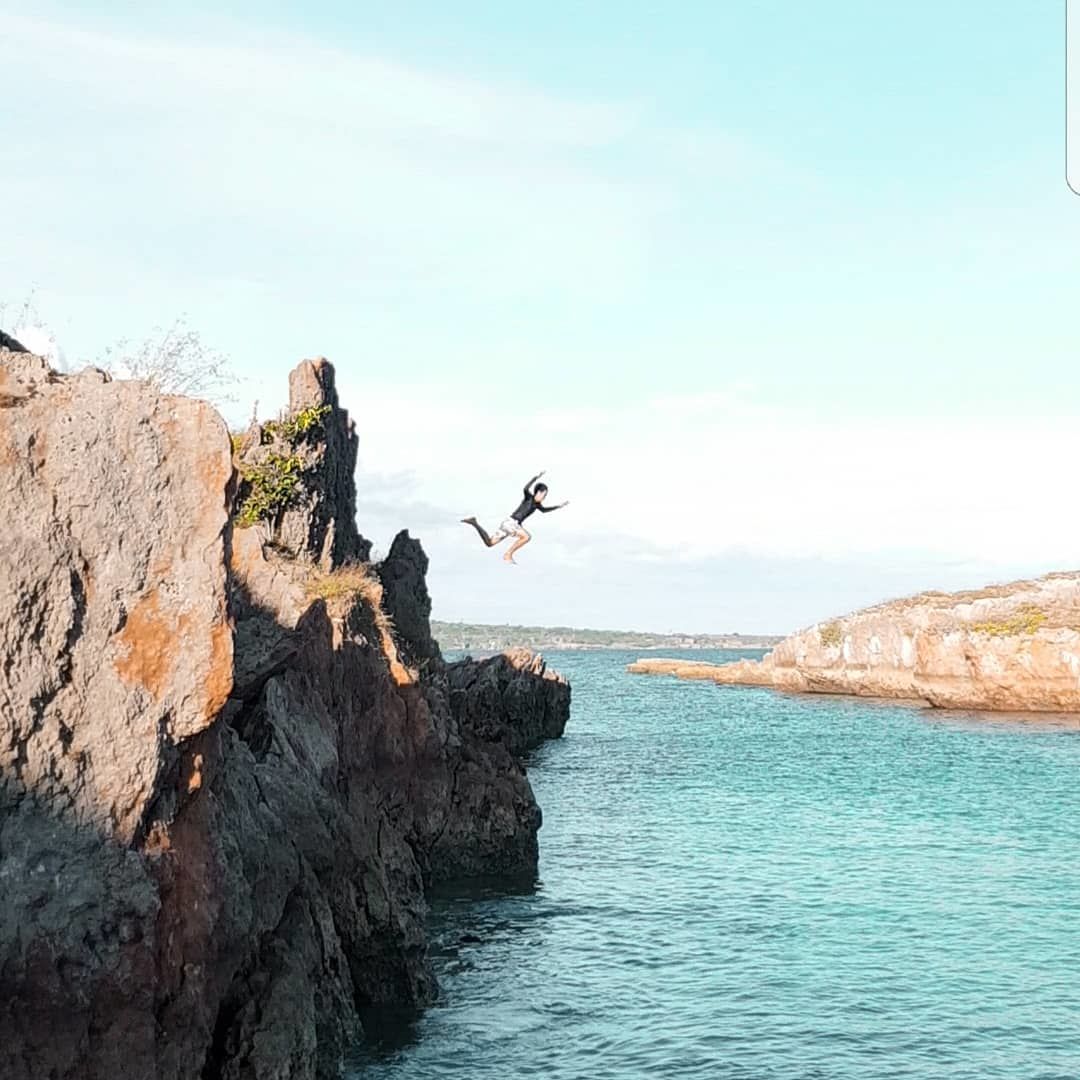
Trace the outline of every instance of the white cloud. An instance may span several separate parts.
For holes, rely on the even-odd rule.
[[[554,499],[571,498],[572,507],[537,524],[544,543],[601,544],[610,536],[673,560],[693,561],[746,551],[774,557],[850,558],[876,555],[885,563],[899,553],[976,561],[987,567],[1045,563],[1048,569],[1075,563],[1075,536],[1080,534],[1080,503],[1067,495],[1077,436],[1066,421],[956,419],[935,421],[898,418],[837,421],[794,410],[767,407],[738,395],[671,395],[649,402],[555,410],[523,400],[499,421],[478,398],[427,397],[383,384],[351,388],[347,378],[342,385],[343,401],[365,398],[361,454],[369,470],[409,469],[421,497],[447,508],[448,521],[470,511],[493,521],[510,510],[528,473],[546,466]]]
[[[68,81],[91,86],[96,92],[112,94],[141,111],[178,87],[197,97],[213,96],[229,109],[238,104],[251,119],[284,120],[317,126],[348,110],[350,128],[398,141],[420,131],[502,148],[544,145],[590,147],[619,139],[633,126],[633,116],[625,107],[562,101],[527,88],[494,87],[478,81],[429,73],[374,55],[359,54],[293,35],[261,33],[256,39],[237,25],[222,39],[159,37],[81,28],[49,20],[6,15],[0,23],[7,39],[35,51],[34,62],[51,66],[82,59],[62,73]],[[144,78],[150,98],[131,102],[132,80]]]
[[[189,311],[194,287],[234,289],[252,304],[252,289],[269,288],[266,303],[287,301],[313,321],[320,291],[333,302],[338,325],[348,304],[358,335],[390,305],[400,305],[403,319],[416,319],[421,297],[429,319],[432,300],[537,305],[554,295],[573,296],[578,304],[619,297],[648,278],[654,235],[674,199],[670,176],[708,178],[755,168],[755,155],[733,138],[661,128],[634,102],[570,99],[534,88],[427,71],[378,56],[239,24],[215,23],[211,33],[163,36],[137,32],[131,21],[106,28],[0,13],[0,37],[9,53],[22,57],[18,71],[0,72],[0,99],[14,99],[34,85],[33,107],[7,114],[0,200],[22,208],[7,238],[22,249],[41,253],[43,225],[63,240],[64,265],[46,265],[37,277],[54,290],[85,261],[99,281],[186,290],[180,304]],[[150,323],[173,317],[174,311],[154,311]]]
[[[32,187],[4,179],[22,204],[48,205],[76,248],[92,214],[100,231],[109,234],[108,257],[144,264],[149,249],[160,274],[199,237],[212,273],[226,261],[232,275],[244,281],[326,275],[328,285],[352,284],[359,296],[405,281],[515,295],[571,284],[585,295],[603,295],[642,271],[654,198],[648,187],[608,178],[588,161],[591,151],[646,137],[632,108],[617,103],[564,101],[550,94],[441,75],[296,38],[167,39],[76,28],[44,20],[0,14],[0,34],[8,50],[25,58],[19,79],[35,83],[35,108],[8,118],[14,130],[5,153],[37,162],[44,155],[70,163],[68,169],[37,170]],[[75,181],[85,196],[71,198]]]

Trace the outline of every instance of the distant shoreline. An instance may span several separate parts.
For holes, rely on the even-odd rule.
[[[444,649],[500,651],[504,649],[522,647],[538,650],[586,651],[608,649],[624,649],[636,651],[697,650],[757,651],[770,649],[781,640],[781,636],[730,634],[658,634],[634,631],[595,630],[566,627],[540,627],[457,623],[432,620],[432,633]]]
[[[702,651],[757,652],[766,651],[772,647],[763,645],[722,645],[676,646],[652,645],[648,646],[616,644],[595,644],[568,642],[517,642],[509,644],[460,644],[437,638],[442,650],[451,652],[472,651],[493,653],[514,648],[528,648],[538,651],[596,651],[619,650],[635,652],[661,652],[667,649],[674,649],[686,651]]]

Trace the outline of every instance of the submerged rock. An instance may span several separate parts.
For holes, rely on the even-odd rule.
[[[294,406],[329,406],[312,426],[250,437],[240,453],[241,469],[271,445],[302,459],[299,487],[266,527],[232,528],[235,481],[227,431],[210,406],[90,372],[64,378],[30,355],[0,350],[0,502],[6,517],[0,579],[0,1028],[5,1034],[5,1077],[68,1080],[336,1077],[343,1052],[360,1034],[359,1009],[377,1003],[423,1004],[435,995],[424,927],[425,885],[452,877],[535,872],[540,814],[517,754],[541,732],[562,733],[570,689],[537,661],[506,669],[504,692],[463,699],[431,636],[423,548],[403,532],[380,567],[364,563],[369,548],[353,522],[355,434],[338,407],[330,364],[304,364],[293,377]]]
[[[788,691],[847,694],[918,702],[940,708],[1009,711],[1080,712],[1080,572],[1050,574],[1039,579],[956,593],[933,592],[886,603],[811,627],[784,640],[762,660],[715,665],[658,658],[638,660],[627,669],[638,674],[668,674],[729,684],[765,686]]]

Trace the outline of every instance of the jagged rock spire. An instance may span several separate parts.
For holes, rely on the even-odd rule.
[[[356,499],[355,472],[358,450],[358,439],[353,421],[339,403],[333,365],[324,358],[302,361],[289,375],[290,394],[288,416],[293,418],[318,415],[318,422],[300,435],[287,433],[285,424],[275,423],[256,425],[241,451],[244,463],[255,470],[266,467],[273,459],[294,461],[299,479],[298,491],[268,524],[273,544],[294,556],[331,570],[350,562],[368,560],[371,544],[358,533],[356,522]]]

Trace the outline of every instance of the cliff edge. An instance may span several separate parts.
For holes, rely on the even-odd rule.
[[[1080,572],[1069,572],[977,590],[954,593],[931,592],[882,604],[806,629],[784,640],[762,660],[715,665],[664,659],[641,659],[627,669],[640,674],[667,674],[725,684],[764,686],[787,691],[856,695],[909,700],[939,708],[1014,711],[1080,712]]]
[[[331,364],[307,361],[292,374],[289,413],[233,441],[211,406],[92,370],[62,377],[37,356],[0,348],[0,502],[6,523],[0,551],[0,1026],[5,1034],[3,1077],[13,1080],[271,1080],[337,1076],[344,1051],[360,1036],[360,1009],[375,1003],[424,1004],[436,993],[425,937],[425,888],[453,876],[535,873],[540,812],[519,757],[526,745],[561,734],[569,710],[569,686],[529,655],[447,666],[430,632],[425,553],[405,531],[378,565],[355,524],[355,429],[337,399]]]

